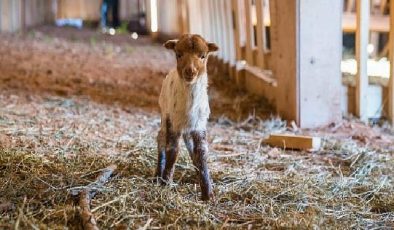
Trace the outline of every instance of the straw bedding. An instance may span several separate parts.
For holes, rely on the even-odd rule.
[[[295,127],[287,128],[286,123],[277,118],[265,116],[270,108],[260,100],[234,90],[223,82],[213,83],[211,94],[214,113],[209,123],[209,137],[210,149],[209,164],[214,184],[215,200],[206,204],[199,200],[199,190],[194,169],[183,145],[176,169],[174,183],[169,186],[160,186],[153,177],[156,160],[156,133],[159,127],[159,115],[154,109],[158,88],[156,84],[163,76],[162,66],[150,66],[151,70],[142,69],[144,77],[150,76],[149,81],[144,78],[129,79],[130,68],[134,68],[125,51],[135,47],[121,46],[120,51],[107,58],[118,66],[109,65],[101,71],[117,71],[123,78],[113,81],[95,76],[94,65],[98,53],[88,46],[93,46],[100,52],[114,46],[110,44],[87,44],[47,38],[22,38],[6,37],[0,50],[1,56],[10,55],[11,59],[2,58],[4,74],[0,76],[2,83],[0,94],[0,229],[81,229],[81,220],[79,215],[78,192],[90,186],[105,167],[115,164],[118,168],[107,183],[94,188],[96,195],[92,200],[91,209],[101,229],[151,229],[168,228],[172,229],[223,228],[243,229],[260,228],[330,228],[335,229],[374,228],[393,229],[394,215],[394,131],[390,126],[369,127],[351,119],[317,130],[300,130]],[[262,140],[273,132],[282,132],[317,135],[323,137],[323,148],[316,152],[282,150],[263,145]],[[162,59],[161,47],[151,47],[145,44],[145,48],[134,48],[145,52],[146,59]],[[6,67],[7,63],[18,58],[17,49],[33,56],[28,67],[25,61],[14,63],[14,69]],[[85,58],[94,58],[82,67],[86,75],[72,74],[72,66]],[[134,98],[138,95],[139,100],[121,97],[116,94],[119,85],[124,89],[129,89]],[[68,49],[76,59],[65,59],[70,68],[56,69]],[[57,64],[48,72],[37,54],[38,50],[41,56],[53,57],[43,62],[48,64],[50,60]],[[90,88],[83,82],[74,78],[91,78]],[[6,77],[26,73],[23,78]],[[33,43],[34,50],[29,50],[29,40]],[[63,93],[56,93],[59,87]]]

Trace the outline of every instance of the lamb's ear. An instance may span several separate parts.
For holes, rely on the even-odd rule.
[[[212,52],[220,50],[219,49],[219,47],[214,43],[207,43],[209,52]]]
[[[163,44],[164,47],[168,49],[174,50],[175,47],[178,41],[179,40],[169,40]]]

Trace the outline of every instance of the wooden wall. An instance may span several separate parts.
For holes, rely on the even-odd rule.
[[[57,0],[57,13],[56,18],[80,18],[84,20],[97,21],[100,19],[100,9],[102,0]],[[119,3],[120,4],[119,9],[119,15],[121,20],[128,20],[134,15],[138,14],[138,0],[120,0]],[[144,1],[140,1],[142,7]]]
[[[55,18],[80,18],[86,20],[98,21],[100,18],[100,9],[102,0],[0,0],[0,32],[14,32],[29,27],[40,25],[46,23],[53,23]],[[121,20],[128,20],[137,15],[138,11],[138,0],[120,0],[119,14]],[[140,0],[141,6],[141,10],[144,8],[144,1]]]
[[[221,73],[218,77],[223,76],[230,76],[240,88],[244,88],[252,93],[265,97],[276,106],[277,112],[281,117],[290,121],[295,121],[299,126],[304,128],[320,126],[339,121],[341,117],[341,75],[340,68],[342,48],[342,32],[341,28],[342,0],[266,0],[171,0],[169,1],[160,1],[159,12],[159,33],[168,34],[197,33],[218,44],[220,50],[214,54],[215,59]],[[179,17],[180,12],[174,12],[174,9],[181,10],[173,5],[181,6],[186,5],[185,13],[186,17]],[[266,28],[270,24],[270,48],[268,50]]]
[[[46,22],[54,21],[53,20],[54,17],[52,7],[52,0],[0,0],[0,32],[14,32],[22,29],[26,27],[30,27],[42,24]]]
[[[181,29],[183,29],[178,26],[179,21],[180,22],[177,18],[182,16],[178,14],[178,8],[182,8],[182,5],[178,5],[178,1],[176,0],[168,0],[164,1],[160,0],[157,0],[157,9],[158,29],[159,27],[161,33],[166,34],[170,37],[177,34],[181,33]]]

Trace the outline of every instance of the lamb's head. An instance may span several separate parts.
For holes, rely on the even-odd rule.
[[[167,41],[164,45],[167,49],[170,49],[174,51],[176,55],[177,65],[177,70],[180,77],[186,82],[190,84],[194,83],[198,77],[206,73],[206,67],[209,53],[213,52],[218,50],[218,46],[214,43],[210,43],[205,41],[206,40],[199,35],[184,34],[180,39]]]

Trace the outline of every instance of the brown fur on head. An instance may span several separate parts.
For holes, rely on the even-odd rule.
[[[208,58],[208,54],[218,50],[218,46],[214,43],[210,43],[206,42],[204,38],[199,35],[191,34],[184,34],[180,39],[167,41],[164,45],[167,49],[175,50],[174,51],[176,55],[177,65],[177,70],[180,77],[189,83],[193,83],[197,77],[202,75],[202,74],[206,73],[206,66]]]

